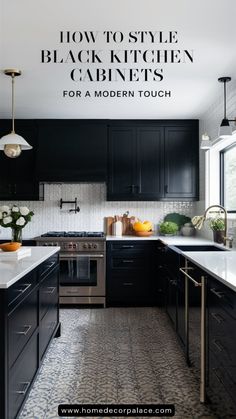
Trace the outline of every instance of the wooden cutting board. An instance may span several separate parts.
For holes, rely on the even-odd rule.
[[[125,235],[134,235],[134,233],[131,221],[132,221],[137,217],[131,216],[133,217],[122,217],[121,219],[123,226],[122,234]],[[114,217],[108,216],[110,217],[105,217],[105,226],[106,234],[108,235],[112,235],[112,224],[115,222]]]

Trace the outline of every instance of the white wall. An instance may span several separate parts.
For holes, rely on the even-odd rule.
[[[58,231],[64,230],[68,231],[73,230],[103,231],[105,216],[121,215],[129,209],[130,215],[134,215],[143,220],[150,220],[156,229],[157,223],[163,218],[165,214],[172,212],[179,212],[191,216],[193,215],[193,203],[189,202],[110,202],[106,201],[106,188],[105,184],[45,184],[45,200],[40,202],[0,202],[0,205],[16,203],[18,205],[27,206],[35,212],[31,222],[27,225],[23,231],[23,238],[32,238],[46,232],[51,230]],[[68,210],[74,205],[66,204],[61,211],[59,207],[59,202],[61,198],[64,200],[73,200],[76,196],[81,210],[78,214],[69,213]],[[11,238],[11,233],[10,228],[0,228],[1,238]]]
[[[200,125],[199,129],[200,133],[200,142],[201,140],[201,133],[207,132],[213,142],[218,136],[218,132],[220,124],[223,118],[223,84],[220,84],[216,79],[216,83],[218,83],[218,93],[212,99],[212,103],[211,105],[200,119]],[[228,119],[235,119],[236,115],[236,81],[234,78],[234,73],[220,74],[219,76],[232,76],[232,81],[227,84],[227,115]],[[205,207],[205,152],[202,150],[200,150],[200,199],[195,206],[196,214],[203,214]],[[230,229],[236,229],[236,220],[232,218],[229,213],[228,217],[229,221],[228,225]],[[205,228],[199,233],[203,235],[208,238],[212,238],[212,232],[209,228]],[[236,127],[232,122],[233,131]],[[210,173],[210,176],[214,177],[214,173]]]

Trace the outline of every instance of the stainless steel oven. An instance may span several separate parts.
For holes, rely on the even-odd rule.
[[[101,304],[105,307],[106,300],[105,299],[105,239],[103,233],[81,232],[50,232],[37,239],[37,245],[55,245],[56,243],[61,247],[60,254],[60,304]]]

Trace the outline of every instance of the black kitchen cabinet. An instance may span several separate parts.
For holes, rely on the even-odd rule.
[[[189,199],[193,200],[198,198],[198,159],[199,153],[197,124],[192,125],[174,126],[165,128],[165,162],[164,167],[165,189],[165,199],[173,200],[177,199],[182,200]]]
[[[236,320],[236,293],[213,278],[209,278],[208,283],[208,328],[209,358],[209,383],[208,394],[210,398],[217,406],[218,410],[222,416],[227,415],[231,417],[236,414],[236,342],[235,338]]]
[[[137,241],[128,240],[124,241],[107,241],[107,306],[124,305],[141,306],[154,304],[155,296],[154,290],[156,278],[154,268],[154,260],[155,256],[156,242],[144,241]]]
[[[59,283],[58,275],[59,263],[58,254],[55,254],[7,289],[0,289],[0,415],[1,419],[15,419],[18,415],[22,405],[28,393],[42,361],[45,352],[53,336],[59,336],[60,332],[59,313],[59,295],[58,291]]]
[[[37,155],[37,176],[39,181],[58,182],[105,182],[107,173],[106,167],[107,165],[107,124],[105,120],[75,120],[61,119],[59,120],[38,120],[37,125],[39,140]]]
[[[36,125],[34,120],[16,120],[15,123],[16,129],[16,133],[22,136],[34,149],[22,151],[21,155],[14,159],[7,157],[4,152],[0,152],[1,179],[0,180],[0,200],[39,200],[42,195],[42,188],[40,190],[35,171],[36,157],[38,141]],[[11,129],[11,121],[7,120],[3,120],[1,123],[1,136],[10,133]]]
[[[132,126],[111,126],[109,130],[108,161],[108,183],[107,200],[144,200],[158,200],[163,197],[163,189],[162,168],[164,152],[163,142],[164,140],[164,132],[162,127],[150,126],[137,126],[137,124]]]
[[[181,121],[173,121],[163,120],[161,121],[118,121],[111,123],[109,128],[108,151],[108,179],[107,200],[151,201],[160,200],[198,200],[198,166],[199,162],[198,137],[198,121],[191,120]]]

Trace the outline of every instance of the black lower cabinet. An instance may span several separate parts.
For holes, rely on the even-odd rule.
[[[111,306],[116,305],[121,305],[142,306],[155,304],[155,293],[154,291],[157,283],[157,279],[155,276],[154,264],[156,248],[156,242],[141,240],[138,241],[130,240],[121,241],[117,240],[107,242],[107,305]]]
[[[50,342],[52,337],[59,334],[60,327],[59,318],[59,294],[58,290],[59,286],[59,261],[58,254],[55,254],[7,289],[0,289],[0,419],[15,419],[18,415],[36,375],[44,354]]]
[[[217,405],[217,412],[223,417],[236,417],[236,341],[235,337],[236,323],[236,293],[216,280],[210,278],[208,282],[208,323],[209,357],[208,362],[209,366],[208,389],[208,394],[213,403]]]

